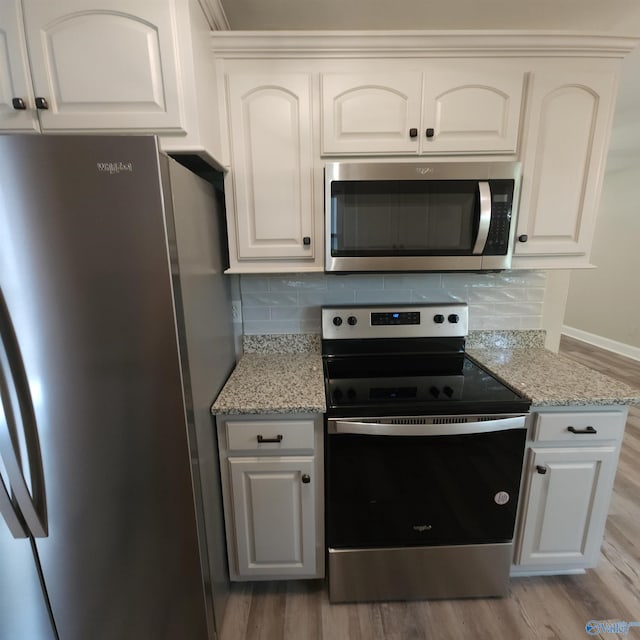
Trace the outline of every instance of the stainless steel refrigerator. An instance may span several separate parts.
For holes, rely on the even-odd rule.
[[[0,288],[0,639],[5,640],[211,640],[221,622],[228,584],[217,457],[210,405],[235,363],[228,279],[224,276],[221,198],[212,187],[160,152],[153,136],[0,136]]]

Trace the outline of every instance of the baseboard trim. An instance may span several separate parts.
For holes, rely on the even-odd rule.
[[[563,325],[561,333],[567,336],[620,355],[639,361],[640,361],[640,348],[590,333],[576,328]]]

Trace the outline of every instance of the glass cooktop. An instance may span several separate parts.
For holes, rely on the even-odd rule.
[[[437,366],[422,358],[403,357],[398,359],[390,358],[349,358],[325,359],[325,390],[329,417],[456,414],[467,413],[520,413],[528,410],[530,403],[514,390],[498,380],[467,355],[448,360],[438,360]]]

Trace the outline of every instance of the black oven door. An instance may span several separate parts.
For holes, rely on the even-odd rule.
[[[420,418],[402,419],[405,424],[379,424],[383,421],[329,419],[327,423],[326,475],[327,489],[327,544],[332,549],[450,545],[510,542],[513,537],[526,435],[524,416],[460,423],[460,416],[455,416],[448,425],[447,418],[440,418],[441,424],[420,424]]]

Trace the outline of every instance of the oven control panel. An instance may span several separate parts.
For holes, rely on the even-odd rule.
[[[466,337],[468,330],[468,305],[462,302],[447,302],[404,305],[341,305],[322,307],[322,338],[327,339],[400,338],[431,337]]]

